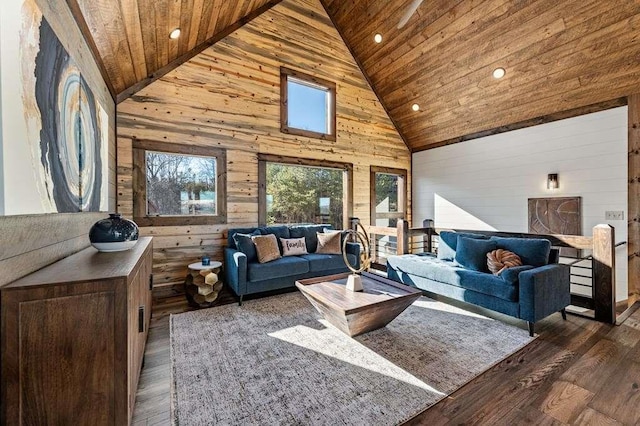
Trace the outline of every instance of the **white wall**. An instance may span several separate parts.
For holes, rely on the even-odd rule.
[[[421,226],[422,219],[433,218],[437,228],[449,228],[527,232],[527,198],[555,196],[582,196],[583,235],[591,235],[593,226],[600,223],[608,223],[615,227],[616,242],[627,240],[627,106],[613,109],[442,147],[413,154],[413,226]],[[623,246],[616,249],[616,300],[627,300],[627,248]],[[546,190],[546,178],[548,173],[558,173],[560,186],[557,190]],[[605,211],[624,211],[624,220],[605,220]]]

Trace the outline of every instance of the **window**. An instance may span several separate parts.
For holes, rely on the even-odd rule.
[[[336,123],[336,87],[335,83],[324,80],[283,67],[281,67],[281,132],[314,138],[318,138],[335,141]]]
[[[338,230],[348,226],[348,219],[352,213],[352,164],[315,160],[309,160],[260,154],[259,159],[259,221],[261,225],[308,223],[330,223]]]
[[[141,226],[214,224],[226,222],[226,152],[220,149],[168,143],[156,143],[135,140],[133,145],[134,163],[133,185],[134,189],[134,220]]]
[[[402,169],[396,169],[371,166],[371,223],[373,226],[392,227],[397,227],[397,219],[404,219],[406,212],[406,187],[407,171]]]

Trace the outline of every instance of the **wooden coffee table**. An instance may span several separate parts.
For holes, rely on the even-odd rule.
[[[343,332],[353,337],[385,326],[395,318],[417,299],[422,295],[422,291],[374,274],[364,272],[361,276],[364,289],[362,292],[353,292],[346,289],[345,285],[349,273],[307,279],[296,281],[296,286],[317,310],[322,313],[326,320]]]

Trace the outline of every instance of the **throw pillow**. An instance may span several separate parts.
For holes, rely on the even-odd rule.
[[[339,233],[341,236],[340,240],[340,245],[342,248],[342,245],[347,235],[346,231],[344,230],[338,230],[330,228],[326,228],[326,226],[323,230],[323,233]]]
[[[282,238],[280,239],[283,250],[283,256],[291,256],[304,254],[308,254],[306,246],[305,237],[298,238],[292,238],[288,239]]]
[[[490,239],[497,242],[498,247],[518,254],[524,264],[539,267],[548,264],[551,247],[550,241],[545,239],[531,238],[513,238],[497,237],[495,236]]]
[[[253,236],[251,237],[256,247],[256,250],[259,263],[264,263],[281,258],[277,240],[274,234],[267,234],[269,235]]]
[[[522,265],[522,261],[518,255],[510,251],[502,249],[498,249],[487,253],[487,264],[489,271],[495,275],[500,275],[505,269],[509,268]]]
[[[451,231],[441,231],[439,234],[439,241],[437,253],[438,259],[443,260],[453,261],[455,257],[457,246],[457,239],[459,235],[467,238],[480,239],[489,239],[489,237],[480,234],[466,233],[459,233]]]
[[[330,233],[317,233],[318,243],[316,253],[331,254],[342,254],[341,245],[341,232],[332,232]]]
[[[257,254],[255,245],[251,237],[261,235],[259,231],[257,230],[249,234],[236,233],[232,236],[238,250],[246,255],[248,263],[257,261]]]
[[[469,269],[481,272],[488,272],[487,265],[487,254],[497,248],[497,243],[491,240],[477,239],[458,236],[455,258],[455,261],[462,266]]]

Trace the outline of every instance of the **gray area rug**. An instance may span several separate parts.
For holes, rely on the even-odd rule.
[[[374,425],[396,424],[407,420],[427,408],[533,340],[526,331],[425,297],[418,300],[386,327],[354,338],[348,337],[327,323],[299,292],[245,302],[244,306],[229,305],[171,316],[172,418],[175,425],[241,424],[246,425]]]

